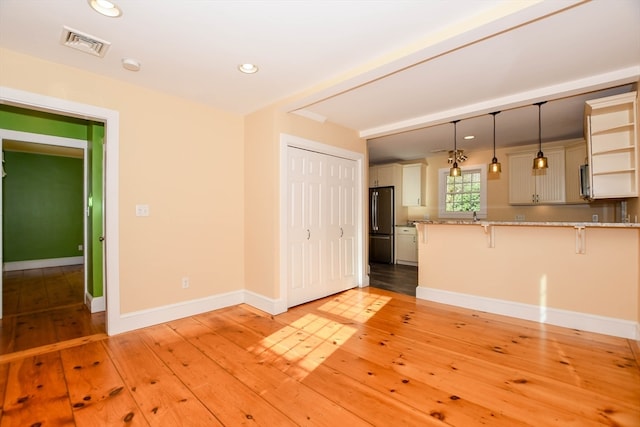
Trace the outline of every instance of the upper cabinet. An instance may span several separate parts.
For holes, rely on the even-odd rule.
[[[426,205],[426,165],[423,163],[417,163],[415,164],[411,164],[403,165],[402,176],[402,180],[403,184],[402,189],[402,198],[403,206],[422,206]]]
[[[592,199],[638,197],[637,150],[637,92],[633,92],[587,101],[585,107],[585,127],[587,142],[589,163],[590,195]]]
[[[369,187],[372,188],[376,187],[395,186],[397,190],[402,179],[402,166],[399,164],[392,163],[394,164],[387,164],[371,166],[369,168]]]
[[[544,151],[550,166],[546,169],[536,171],[532,170],[532,163],[537,151],[513,153],[509,154],[509,203],[516,205],[549,204],[560,204],[565,203],[565,154],[564,149],[549,149]]]
[[[580,167],[587,163],[587,148],[585,139],[580,139],[566,145],[565,150],[565,174],[566,196],[566,204],[580,204],[589,203],[581,196]]]

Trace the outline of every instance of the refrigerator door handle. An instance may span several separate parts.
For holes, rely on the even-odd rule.
[[[377,191],[372,192],[371,210],[372,224],[372,229],[377,232]]]

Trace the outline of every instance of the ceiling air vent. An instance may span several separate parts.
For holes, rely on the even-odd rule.
[[[104,57],[111,43],[70,28],[66,26],[63,26],[63,30],[60,42],[64,45],[98,57]]]

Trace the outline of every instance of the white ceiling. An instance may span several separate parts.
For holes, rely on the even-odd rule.
[[[498,147],[538,142],[537,107],[530,105],[538,101],[550,101],[542,107],[543,141],[581,137],[584,100],[633,89],[640,76],[640,0],[453,1],[417,0],[256,1],[228,0],[113,0],[124,10],[120,18],[107,18],[91,10],[86,0],[0,0],[0,46],[5,48],[201,102],[233,113],[246,114],[281,100],[284,109],[353,128],[368,140],[371,163],[427,157],[440,150],[453,148],[453,127],[449,122],[460,118],[457,135],[476,134],[472,143],[459,139],[458,147],[470,151],[488,148],[492,142],[492,111],[503,110],[496,118]],[[112,43],[104,58],[89,55],[59,44],[63,25]],[[256,63],[261,70],[252,76],[239,73],[235,67],[246,62]],[[139,72],[126,71],[121,65],[122,58],[133,58],[142,64]]]

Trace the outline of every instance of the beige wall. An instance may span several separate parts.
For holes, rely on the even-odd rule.
[[[616,222],[616,214],[619,210],[618,204],[605,201],[598,201],[587,204],[523,206],[511,206],[508,201],[508,181],[509,165],[507,153],[510,149],[497,149],[496,154],[502,166],[502,172],[497,178],[488,174],[487,192],[488,212],[488,220],[499,221],[514,221],[517,215],[524,215],[526,221],[557,221],[588,222],[592,221],[592,214],[598,214],[600,222]],[[431,219],[438,219],[438,169],[449,167],[446,154],[426,159],[428,163],[427,172],[427,207],[408,208],[409,219],[422,220],[426,214]],[[469,150],[469,159],[461,166],[470,166],[483,163],[489,164],[493,156],[492,150],[482,151],[475,151]],[[632,219],[637,211],[630,203],[629,211]],[[520,147],[517,151],[522,151],[528,147]]]
[[[586,228],[586,254],[575,254],[575,228],[568,227],[495,226],[495,248],[489,248],[486,234],[480,225],[427,225],[426,240],[419,239],[419,286],[459,293],[577,312],[633,321],[638,319],[639,302],[638,295],[639,272],[638,267],[640,233],[639,229]]]
[[[280,298],[280,243],[280,200],[283,196],[280,192],[280,134],[284,133],[363,154],[367,165],[366,152],[366,143],[352,130],[329,123],[321,123],[292,114],[288,114],[274,106],[247,116],[245,126],[245,207],[245,228],[246,234],[245,249],[246,271],[246,289],[274,299]]]
[[[244,139],[243,118],[199,104],[102,77],[82,70],[62,66],[1,49],[0,85],[17,89],[118,111],[120,119],[119,152],[120,293],[122,314],[163,306],[244,288]],[[138,202],[150,205],[150,217],[135,217],[135,206]],[[182,276],[190,277],[190,289],[181,289]]]

